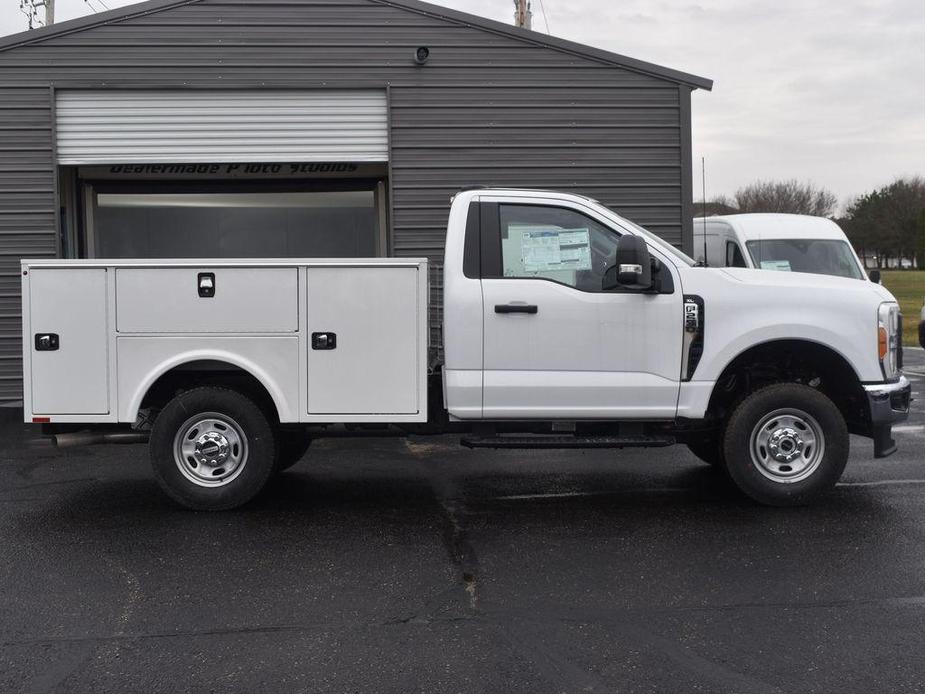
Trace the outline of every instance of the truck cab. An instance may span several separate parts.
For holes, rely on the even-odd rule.
[[[652,286],[636,290],[622,289],[613,273],[620,238],[640,233],[631,224],[606,214],[603,208],[584,198],[531,191],[489,191],[458,195],[451,213],[444,271],[444,369],[449,415],[458,419],[632,420],[673,419],[677,413],[683,346],[683,296],[676,264],[690,263],[683,254],[654,236],[648,237],[648,265],[642,269],[651,278],[652,262],[658,266]]]
[[[694,255],[700,263],[712,267],[741,267],[790,272],[813,273],[856,279],[867,279],[864,267],[844,233],[836,223],[829,219],[805,215],[770,213],[752,213],[694,218]]]
[[[24,420],[41,424],[56,444],[148,440],[154,474],[165,493],[188,508],[218,510],[242,505],[258,493],[269,478],[297,461],[314,438],[373,429],[415,436],[453,432],[470,448],[612,448],[684,444],[760,504],[807,504],[835,484],[847,463],[850,432],[871,438],[875,458],[895,451],[890,427],[908,416],[911,388],[902,371],[902,323],[896,300],[882,286],[848,277],[701,266],[675,247],[588,197],[548,191],[474,188],[455,195],[450,207],[442,272],[443,324],[429,325],[428,260],[423,258],[127,261],[23,260]],[[436,332],[443,344],[427,341]]]

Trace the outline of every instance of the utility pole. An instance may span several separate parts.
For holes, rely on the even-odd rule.
[[[527,29],[532,29],[532,9],[530,0],[514,0],[515,10],[514,16],[515,26]]]

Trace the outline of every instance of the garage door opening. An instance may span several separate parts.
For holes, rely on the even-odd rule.
[[[83,186],[84,217],[80,256],[95,258],[195,258],[374,257],[386,254],[384,182],[342,181],[319,186],[270,182],[86,182]]]

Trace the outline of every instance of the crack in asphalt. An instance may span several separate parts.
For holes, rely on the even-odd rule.
[[[441,513],[443,528],[443,542],[450,560],[458,571],[460,580],[470,610],[476,610],[478,603],[477,585],[479,569],[478,558],[475,549],[469,540],[466,519],[467,513],[464,495],[453,477],[436,467],[430,467],[428,479]],[[427,464],[435,462],[434,455],[439,452],[440,447],[418,444],[406,439],[405,446],[411,455]]]
[[[471,609],[477,609],[478,596],[476,590],[479,567],[475,549],[469,540],[465,520],[465,513],[464,502],[457,499],[438,498],[445,525],[444,536],[444,542],[451,560],[459,571],[463,587]]]

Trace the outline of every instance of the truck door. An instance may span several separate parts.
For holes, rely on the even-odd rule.
[[[669,418],[676,416],[682,339],[682,298],[680,284],[675,274],[673,294],[646,294],[601,290],[604,271],[613,263],[619,232],[590,210],[559,201],[500,199],[495,203],[482,198],[489,206],[482,223],[494,228],[482,229],[483,357],[483,417],[528,419]],[[674,273],[674,267],[665,261],[665,271]]]

